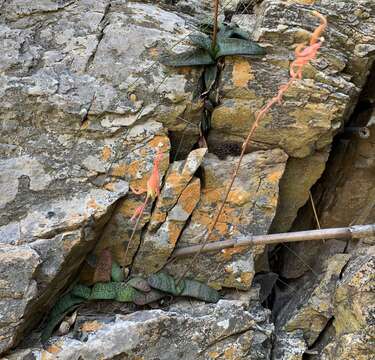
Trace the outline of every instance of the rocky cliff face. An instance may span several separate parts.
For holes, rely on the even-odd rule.
[[[215,102],[209,106],[201,99],[203,67],[174,68],[162,65],[159,57],[172,53],[179,53],[191,47],[187,35],[202,31],[201,23],[211,18],[211,1],[132,1],[110,0],[32,1],[0,0],[0,36],[3,45],[0,60],[1,147],[0,180],[0,353],[8,352],[26,338],[21,348],[7,358],[19,359],[40,358],[99,359],[303,359],[362,359],[371,359],[373,338],[374,248],[372,239],[363,239],[359,244],[337,240],[272,248],[235,248],[201,256],[188,275],[223,290],[224,299],[215,304],[175,302],[160,309],[132,312],[103,304],[105,315],[98,309],[79,314],[74,334],[54,339],[44,351],[36,341],[40,322],[58,298],[77,278],[87,255],[109,248],[117,262],[135,274],[148,275],[163,268],[176,277],[184,271],[189,258],[166,264],[175,247],[199,243],[210,224],[227,185],[242,142],[259,109],[289,77],[288,69],[295,45],[308,40],[316,24],[312,9],[326,15],[329,23],[318,59],[306,67],[304,80],[295,82],[284,98],[284,106],[275,107],[257,129],[212,240],[232,238],[242,234],[261,234],[296,229],[315,227],[307,204],[297,218],[297,212],[309,199],[309,191],[327,169],[313,192],[322,228],[374,222],[374,135],[366,139],[340,135],[344,126],[370,126],[375,90],[366,84],[375,55],[375,3],[370,0],[221,1],[220,18],[238,25],[268,51],[262,58],[226,56],[215,86]],[[128,244],[134,225],[130,219],[145,197],[130,190],[146,188],[157,148],[163,155],[159,170],[164,183],[158,200],[148,203],[132,242]],[[260,301],[255,277],[271,270],[278,273],[276,283]],[[198,147],[200,122],[210,114],[210,128],[207,133],[208,150]],[[260,281],[263,293],[267,282]]]

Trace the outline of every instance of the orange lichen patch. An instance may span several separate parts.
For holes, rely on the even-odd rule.
[[[116,166],[111,169],[110,174],[113,176],[124,177],[127,172],[127,166],[125,164],[121,164]]]
[[[169,173],[166,179],[166,183],[170,184],[169,185],[169,187],[173,188],[173,192],[177,194],[181,192],[186,185],[186,178],[182,176],[177,172],[172,172],[170,173]]]
[[[130,186],[134,189],[139,190],[143,190],[147,189],[147,182],[149,177],[148,177],[146,173],[146,175],[141,178],[142,179],[137,179],[130,181]]]
[[[234,204],[238,206],[240,206],[250,201],[251,195],[249,192],[241,189],[237,189],[233,188],[229,194],[228,198],[228,202]]]
[[[111,149],[109,148],[111,147],[105,146],[104,145],[102,152],[102,160],[107,161],[110,157],[112,153]]]
[[[190,67],[180,67],[176,68],[176,69],[179,74],[187,75],[191,74],[192,70],[192,68]]]
[[[315,2],[315,0],[289,0],[289,3],[294,3],[306,5],[313,5]]]
[[[109,183],[105,184],[104,188],[109,191],[114,191],[114,183]]]
[[[132,199],[127,199],[123,201],[122,201],[119,206],[117,210],[117,212],[125,217],[129,217],[130,218],[134,212],[134,210],[143,202],[139,201],[136,201]]]
[[[271,182],[275,183],[279,181],[283,173],[283,170],[277,170],[279,171],[275,171],[267,175],[267,180]]]
[[[95,199],[90,199],[87,203],[87,208],[96,209],[100,208],[99,207],[99,206],[96,201]]]
[[[67,241],[65,241],[63,242],[63,246],[64,252],[69,253],[71,250],[73,248],[80,243],[81,239],[78,235],[73,241],[70,237],[67,237]]]
[[[219,222],[230,224],[236,224],[240,222],[240,220],[239,216],[237,216],[238,209],[226,206],[225,206],[219,218]]]
[[[175,246],[179,236],[182,229],[182,228],[181,224],[175,223],[169,223],[168,230],[169,239],[169,243]]]
[[[212,219],[211,214],[199,210],[195,212],[192,221],[193,223],[197,223],[201,224],[207,228],[212,224]],[[219,234],[214,238],[217,240],[217,236],[226,234],[226,233],[228,229],[228,224],[224,223],[218,222],[215,228],[215,232]],[[213,237],[210,241],[214,241]]]
[[[184,191],[182,193],[179,199],[178,203],[182,205],[183,209],[189,214],[191,214],[198,202],[200,197],[200,181],[199,179],[195,179],[192,183],[188,185]]]
[[[234,360],[235,358],[235,350],[234,346],[232,346],[228,348],[224,351],[224,358],[230,360]]]
[[[52,354],[47,351],[42,351],[41,356],[41,360],[51,360],[56,359],[56,356]]]
[[[208,203],[214,203],[220,201],[223,195],[223,191],[225,191],[221,188],[217,188],[215,189],[211,188],[209,189],[204,189],[202,192],[202,197],[204,197],[204,201]]]
[[[248,284],[250,285],[252,281],[253,277],[253,273],[249,272],[243,272],[243,274],[242,272],[240,276],[241,278],[241,282],[244,284]]]
[[[147,144],[147,148],[145,148],[145,150],[151,148],[158,148],[160,145],[160,151],[161,149],[163,153],[163,151],[166,146],[168,150],[169,146],[169,142],[167,137],[166,136],[156,135],[158,136],[154,136]]]
[[[166,218],[166,213],[161,211],[157,209],[152,213],[152,221],[155,222],[160,223],[164,222]]]
[[[225,249],[223,249],[219,255],[220,260],[227,261],[232,260],[230,259],[234,256],[232,255],[244,253],[248,248],[244,246],[238,246],[236,247]]]
[[[278,201],[278,197],[275,193],[269,200],[269,206],[271,206],[275,208],[277,207]]]
[[[148,52],[150,56],[151,57],[155,59],[158,57],[159,53],[158,49],[155,47],[148,49]]]
[[[103,326],[103,324],[99,323],[99,322],[95,320],[93,321],[88,321],[84,323],[80,326],[81,331],[86,332],[93,332],[98,330],[102,328]]]
[[[225,272],[231,274],[233,273],[233,269],[232,266],[226,266],[224,269]]]
[[[214,351],[210,352],[208,352],[208,355],[210,359],[217,359],[220,355],[218,352]]]
[[[233,66],[232,75],[233,82],[235,86],[240,87],[247,87],[247,85],[249,81],[254,79],[254,76],[252,72],[251,66],[249,62],[243,59],[236,59]]]
[[[46,352],[47,351],[52,354],[55,354],[60,352],[61,350],[61,348],[54,344],[51,345],[46,348]]]
[[[89,126],[89,121],[87,120],[83,122],[81,126],[81,129],[87,129]]]

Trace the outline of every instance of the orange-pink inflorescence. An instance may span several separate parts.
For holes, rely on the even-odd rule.
[[[325,29],[327,25],[327,21],[325,17],[321,14],[315,11],[314,10],[313,14],[320,19],[321,23],[314,31],[311,37],[309,45],[301,44],[298,45],[295,50],[295,60],[291,63],[290,68],[290,80],[285,84],[280,86],[277,95],[273,98],[258,112],[255,123],[254,130],[257,126],[260,119],[264,117],[272,106],[276,103],[281,104],[282,98],[284,94],[289,88],[294,81],[298,79],[302,79],[302,74],[304,66],[308,64],[311,60],[315,59],[320,48],[322,44],[323,40],[321,36]],[[252,134],[255,131],[251,131]]]
[[[131,219],[132,222],[134,222],[142,215],[145,208],[149,199],[154,199],[160,195],[160,181],[159,168],[159,164],[162,159],[163,155],[159,148],[158,149],[154,161],[151,175],[147,182],[147,189],[138,190],[131,188],[132,192],[136,194],[141,194],[147,192],[146,198],[144,203],[136,208],[134,213]]]
[[[136,232],[139,222],[148,203],[149,199],[153,200],[160,195],[160,185],[159,164],[162,159],[163,155],[159,147],[154,160],[152,172],[147,182],[147,189],[135,189],[131,187],[132,192],[138,195],[146,192],[147,194],[145,200],[142,205],[138,206],[135,211],[131,219],[132,222],[135,222],[133,229],[126,248],[125,255],[125,259],[127,255],[133,238]]]

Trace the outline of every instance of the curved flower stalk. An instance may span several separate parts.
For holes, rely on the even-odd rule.
[[[219,209],[198,252],[194,256],[182,275],[178,279],[177,283],[185,276],[200,254],[203,248],[211,238],[214,229],[221,215],[228,197],[238,173],[240,167],[247,147],[261,121],[275,104],[281,105],[283,96],[295,80],[302,79],[303,68],[312,60],[315,59],[324,40],[321,36],[327,26],[327,20],[323,15],[316,11],[312,14],[320,19],[320,24],[314,31],[311,37],[309,45],[301,44],[298,45],[295,50],[295,60],[291,63],[289,71],[290,73],[290,79],[287,83],[280,86],[277,95],[270,100],[257,114],[255,121],[250,130],[247,137],[242,146],[242,150],[231,179]]]
[[[138,207],[136,209],[131,219],[132,222],[135,222],[132,232],[127,245],[124,257],[126,258],[128,252],[136,231],[141,218],[147,205],[149,200],[155,200],[160,194],[160,184],[159,165],[162,159],[163,155],[159,147],[154,160],[154,161],[151,175],[147,182],[147,189],[135,189],[131,187],[132,192],[138,195],[146,192],[146,197],[144,203]]]

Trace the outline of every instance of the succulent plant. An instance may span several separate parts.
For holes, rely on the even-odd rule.
[[[197,48],[181,53],[162,57],[161,62],[165,65],[176,67],[214,65],[219,58],[225,56],[237,55],[260,56],[265,54],[265,49],[252,40],[250,40],[248,34],[237,26],[233,25],[226,25],[222,24],[217,34],[217,39],[215,47],[212,46],[212,41],[209,35],[203,34],[192,34],[188,37]]]

